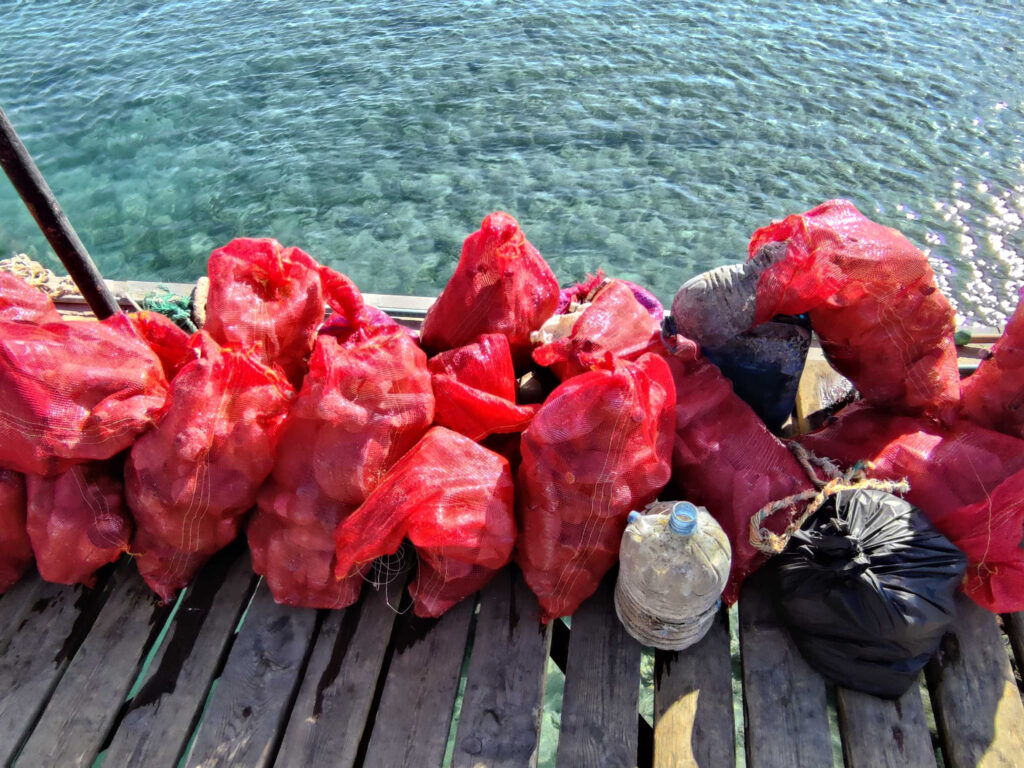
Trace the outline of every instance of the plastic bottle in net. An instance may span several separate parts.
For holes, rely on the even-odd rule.
[[[593,361],[603,359],[608,353],[625,360],[635,360],[645,353],[663,351],[660,335],[663,309],[654,299],[654,306],[647,306],[638,299],[631,284],[621,280],[603,279],[600,274],[589,291],[577,290],[572,301],[530,336],[538,345],[531,354],[537,364],[549,367],[562,381],[589,370]]]
[[[10,470],[0,469],[0,595],[16,584],[32,564],[33,554],[30,541],[26,529],[26,502],[25,483],[23,475]]]
[[[324,297],[320,280],[320,267],[312,257],[295,247],[285,247],[272,238],[238,238],[211,253],[208,268],[210,282],[204,329],[221,345],[253,350],[254,356],[266,366],[280,366],[295,387],[299,387],[306,368],[306,361],[312,350],[317,329],[324,320]]]
[[[819,456],[826,456],[849,466],[860,460],[872,461],[871,476],[883,479],[907,479],[911,487],[905,498],[922,511],[934,527],[969,557],[964,584],[964,592],[982,607],[994,612],[1024,611],[1024,548],[1021,536],[1024,525],[1024,440],[989,430],[962,419],[947,428],[929,419],[888,414],[858,402],[843,410],[832,424],[800,439],[802,444]]]
[[[962,381],[963,416],[979,425],[1024,439],[1024,289],[1022,289],[1017,307],[999,340],[992,347],[990,357],[982,361],[974,373]]]
[[[169,387],[160,361],[123,314],[117,314],[103,321],[52,322],[41,325],[24,322],[0,320],[0,465],[23,473],[41,475],[58,474],[83,461],[107,459],[129,447],[138,435],[152,427],[166,408]]]
[[[465,240],[456,270],[441,294],[428,311],[421,330],[421,341],[425,349],[432,354],[471,343],[481,334],[500,333],[507,336],[516,368],[523,369],[529,365],[531,348],[530,334],[554,313],[558,305],[559,289],[555,276],[538,251],[528,242],[517,221],[509,214],[499,211],[486,216],[479,229]]]
[[[664,358],[649,353],[634,363],[607,358],[600,367],[565,381],[551,393],[522,437],[522,462],[519,469],[517,502],[521,524],[516,555],[526,582],[538,597],[543,621],[573,613],[584,599],[593,593],[608,570],[615,564],[628,513],[653,501],[669,479],[675,395],[670,372]]]
[[[282,423],[296,393],[281,373],[266,367],[240,350],[220,347],[204,330],[193,336],[193,360],[180,371],[173,382],[171,405],[158,427],[134,442],[125,470],[127,502],[137,525],[132,547],[140,573],[150,587],[166,601],[188,584],[206,559],[236,538],[243,517],[254,505],[258,489],[271,470]]]
[[[866,401],[891,410],[914,414],[925,413],[951,422],[959,406],[959,379],[952,307],[937,288],[928,258],[902,235],[865,217],[849,201],[831,200],[801,215],[794,215],[756,231],[749,244],[750,257],[755,260],[763,248],[781,242],[787,245],[784,259],[769,259],[757,282],[755,325],[779,315],[809,314],[813,329],[820,337],[823,350],[834,368],[853,382]]]
[[[264,575],[277,603],[330,609],[347,606],[357,600],[363,583],[358,574],[343,580],[335,579],[335,530],[369,495],[395,463],[424,435],[434,417],[434,399],[425,356],[408,332],[381,311],[363,304],[361,295],[348,279],[335,273],[326,280],[328,299],[335,311],[321,329],[301,391],[287,419],[272,473],[259,494],[258,507],[247,531],[255,572]]]
[[[511,560],[516,533],[513,505],[513,480],[507,460],[462,435],[442,427],[433,427],[391,470],[358,510],[342,522],[336,533],[338,579],[351,578],[378,557],[396,552],[406,537],[414,544],[419,562],[417,575],[409,588],[416,616],[435,618],[482,587]]]
[[[630,634],[644,645],[665,650],[682,650],[700,641],[712,625],[730,569],[731,549],[725,533],[707,510],[686,502],[656,502],[641,512],[630,512],[620,548],[620,564],[614,599],[617,616]]]
[[[91,588],[95,583],[95,573],[100,567],[118,560],[122,554],[128,551],[132,533],[132,524],[124,502],[123,458],[117,457],[104,462],[89,462],[75,466],[60,475],[49,478],[30,476],[26,478],[27,502],[27,527],[40,576],[46,581],[61,584],[82,583]]]

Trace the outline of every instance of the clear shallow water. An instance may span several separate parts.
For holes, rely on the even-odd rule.
[[[966,316],[995,325],[1012,310],[1024,278],[1024,109],[1024,8],[1013,2],[815,2],[800,0],[685,2],[630,1],[505,3],[385,0],[313,9],[308,2],[152,2],[0,0],[0,100],[105,275],[188,282],[203,272],[209,251],[237,235],[275,236],[348,273],[366,291],[425,295],[441,289],[455,265],[462,239],[494,208],[512,212],[564,283],[599,267],[646,285],[667,301],[682,280],[698,271],[744,257],[748,236],[757,227],[831,197],[848,197],[874,219],[900,229],[931,256],[941,281]],[[19,249],[43,257],[47,246],[9,185],[0,182],[0,256]]]

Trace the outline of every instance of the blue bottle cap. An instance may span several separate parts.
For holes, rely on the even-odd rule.
[[[669,518],[669,528],[675,533],[688,536],[695,532],[697,525],[698,510],[696,506],[689,502],[683,501],[675,504]]]
[[[631,511],[628,515],[627,520],[627,524],[631,524],[638,520],[641,516],[641,513],[637,511]]]

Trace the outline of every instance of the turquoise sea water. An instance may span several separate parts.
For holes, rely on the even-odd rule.
[[[1024,276],[1024,7],[1016,2],[763,1],[448,2],[415,0],[339,3],[233,0],[170,2],[0,0],[0,99],[91,252],[107,276],[189,282],[204,271],[209,250],[237,235],[271,235],[341,269],[367,291],[430,295],[444,286],[463,239],[492,208],[512,212],[565,283],[599,267],[646,285],[667,300],[685,276],[742,257],[752,229],[831,197],[851,197],[867,215],[902,230],[931,255],[944,286],[974,320],[997,324],[1011,311]],[[0,182],[0,256],[20,249],[43,257],[46,245],[8,184]]]

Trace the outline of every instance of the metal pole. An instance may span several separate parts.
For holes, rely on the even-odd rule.
[[[0,108],[0,164],[37,223],[95,315],[103,319],[119,312],[119,306],[28,152],[2,108]]]

